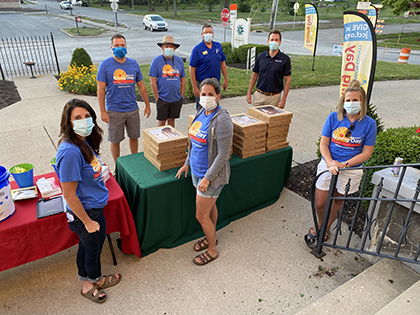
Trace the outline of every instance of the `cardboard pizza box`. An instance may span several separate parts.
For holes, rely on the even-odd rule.
[[[184,164],[185,160],[181,161],[166,162],[162,163],[163,162],[158,161],[151,156],[150,156],[145,150],[144,155],[158,170],[162,171],[182,166]]]
[[[275,125],[285,124],[290,123],[293,114],[290,112],[271,105],[265,105],[261,106],[249,107],[247,113],[251,116],[268,123],[269,127]]]
[[[159,150],[162,148],[172,148],[183,144],[187,145],[187,136],[184,135],[171,126],[163,126],[161,127],[155,127],[142,130],[144,139],[154,144]]]

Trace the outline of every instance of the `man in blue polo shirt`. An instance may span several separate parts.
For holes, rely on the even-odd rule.
[[[213,29],[211,25],[203,25],[201,35],[202,41],[193,48],[190,58],[190,66],[189,71],[194,94],[197,99],[199,96],[199,85],[204,79],[211,78],[216,78],[219,82],[222,72],[224,80],[222,86],[225,91],[228,86],[228,80],[226,64],[226,58],[220,43],[213,41],[214,35]]]
[[[130,151],[133,154],[138,152],[138,139],[140,136],[140,119],[139,112],[135,90],[136,84],[145,104],[144,115],[147,119],[150,115],[150,104],[140,68],[136,60],[126,57],[127,51],[127,46],[125,37],[120,34],[112,35],[111,42],[114,56],[108,58],[101,62],[97,75],[97,96],[102,120],[108,124],[108,139],[111,143],[111,152],[115,161],[120,155],[120,142],[124,140],[124,129],[126,129],[129,140]]]
[[[279,47],[281,43],[281,34],[278,30],[274,30],[269,33],[268,40],[269,50],[261,53],[256,59],[252,74],[250,80],[246,98],[248,103],[255,106],[262,105],[272,105],[280,108],[284,108],[286,104],[286,100],[290,89],[291,81],[291,65],[290,58],[279,50]],[[251,94],[256,82],[257,83],[254,95]]]
[[[151,85],[156,102],[158,126],[164,126],[166,123],[175,128],[175,119],[179,118],[181,109],[183,102],[183,97],[185,89],[185,77],[184,64],[181,58],[174,55],[175,51],[180,45],[175,43],[173,36],[164,36],[161,43],[156,44],[162,48],[162,54],[154,58],[151,64],[149,73]]]

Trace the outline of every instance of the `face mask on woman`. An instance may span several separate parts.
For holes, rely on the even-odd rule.
[[[272,51],[278,50],[279,48],[279,43],[274,41],[270,41],[272,42],[269,42],[269,49]]]
[[[213,34],[209,33],[205,33],[203,37],[204,37],[204,41],[208,43],[209,43],[211,42],[213,38]]]
[[[113,53],[115,57],[120,58],[124,58],[126,56],[127,52],[127,48],[125,47],[113,47],[112,50],[113,48]]]
[[[348,114],[353,115],[358,114],[360,112],[361,104],[360,102],[344,102],[344,108]]]
[[[199,104],[205,109],[205,110],[210,111],[216,108],[218,105],[216,101],[216,97],[212,96],[200,96]]]
[[[174,55],[174,48],[164,48],[164,56],[169,57],[175,56]]]
[[[74,120],[72,121],[73,125],[73,129],[76,134],[83,137],[88,137],[92,132],[94,126],[95,126],[91,117],[89,117],[85,119]]]

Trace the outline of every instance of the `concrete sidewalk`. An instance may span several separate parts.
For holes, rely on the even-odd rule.
[[[354,254],[328,250],[322,261],[311,255],[303,241],[303,237],[311,223],[309,202],[285,188],[280,198],[275,204],[232,223],[218,232],[220,258],[213,263],[203,267],[194,266],[191,260],[195,255],[191,242],[172,249],[162,249],[142,259],[123,255],[117,251],[118,266],[113,268],[107,244],[103,253],[103,273],[120,272],[124,275],[121,284],[108,290],[108,301],[103,305],[97,305],[80,296],[75,263],[76,247],[46,258],[21,266],[0,273],[0,314],[79,314],[95,312],[122,314],[221,314],[262,314],[295,313],[364,270],[369,264]],[[22,162],[32,162],[35,166],[35,173],[40,174],[53,171],[49,161],[55,154],[54,146],[57,142],[62,108],[67,100],[76,96],[58,90],[53,76],[44,76],[34,80],[23,78],[14,80],[23,100],[0,111],[1,137],[0,165],[9,167]],[[300,163],[315,159],[316,144],[325,119],[337,102],[338,86],[291,90],[286,108],[294,113],[290,132],[289,141],[294,150],[294,161]],[[393,81],[375,83],[372,101],[377,107],[386,127],[410,126],[419,123],[417,114],[420,102],[420,80],[412,81]],[[244,112],[248,109],[243,97],[222,100],[222,104],[232,114]],[[185,133],[187,127],[187,117],[194,112],[194,104],[183,106],[182,116],[177,122],[177,128]],[[320,266],[327,268],[339,267],[334,276],[316,276]],[[108,144],[105,139],[102,150],[104,159],[109,165],[113,165]],[[78,96],[87,101],[99,112],[96,97]],[[156,125],[154,118],[142,119],[142,129]],[[123,142],[121,154],[128,154],[128,142]]]

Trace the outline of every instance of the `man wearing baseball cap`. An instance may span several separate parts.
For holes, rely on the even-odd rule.
[[[158,126],[163,126],[167,124],[175,127],[175,119],[179,118],[182,105],[185,88],[185,73],[183,60],[179,57],[174,55],[175,51],[180,45],[175,42],[173,36],[164,35],[161,43],[156,43],[162,50],[162,54],[154,58],[151,64],[149,75],[154,96],[156,101]]]

